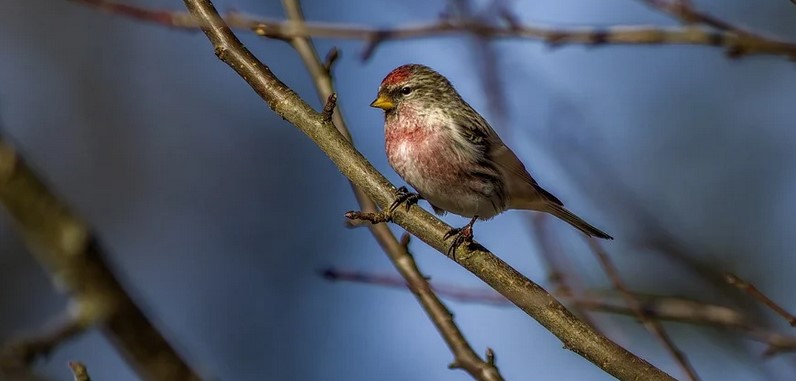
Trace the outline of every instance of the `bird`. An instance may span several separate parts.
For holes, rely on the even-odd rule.
[[[446,77],[427,66],[419,64],[406,64],[393,69],[380,83],[376,99],[369,105],[384,111],[385,149],[389,164],[417,193],[410,192],[404,187],[399,188],[397,200],[389,207],[390,211],[403,202],[409,207],[421,199],[426,200],[438,216],[448,212],[471,219],[464,227],[451,229],[442,239],[455,237],[449,248],[449,254],[454,253],[458,246],[473,239],[473,226],[476,220],[488,220],[509,209],[529,210],[548,213],[568,223],[588,236],[606,239],[614,238],[567,210],[559,199],[539,185],[516,155],[502,140],[486,120],[464,100]]]

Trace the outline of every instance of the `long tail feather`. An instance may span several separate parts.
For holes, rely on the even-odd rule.
[[[543,210],[570,224],[582,232],[589,236],[605,239],[614,239],[610,235],[591,225],[562,206],[549,202]]]

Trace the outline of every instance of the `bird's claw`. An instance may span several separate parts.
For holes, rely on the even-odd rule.
[[[394,202],[389,206],[388,210],[391,214],[400,204],[405,203],[406,210],[408,211],[410,207],[418,202],[423,197],[419,194],[410,192],[405,186],[401,186],[401,187],[397,189],[397,196]]]
[[[455,259],[455,253],[458,248],[463,244],[467,243],[468,244],[472,243],[473,239],[473,232],[472,225],[469,224],[464,227],[460,228],[454,228],[450,230],[443,236],[443,241],[453,237],[453,240],[447,251],[447,255]]]

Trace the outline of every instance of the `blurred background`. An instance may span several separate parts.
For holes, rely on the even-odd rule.
[[[467,373],[446,369],[452,356],[410,292],[369,285],[329,282],[317,274],[327,267],[389,274],[395,271],[366,229],[346,229],[343,212],[358,208],[346,180],[309,139],[272,112],[232,70],[218,60],[204,35],[112,16],[67,0],[0,1],[0,123],[3,133],[62,199],[91,225],[108,249],[109,261],[129,292],[189,362],[209,380],[469,380]],[[451,79],[465,99],[488,118],[539,181],[578,214],[617,238],[605,245],[628,285],[639,292],[682,296],[740,306],[761,321],[788,334],[785,322],[699,275],[695,268],[735,272],[793,311],[796,307],[791,291],[796,285],[792,227],[796,226],[796,173],[792,164],[796,158],[796,66],[786,58],[762,56],[731,60],[720,49],[701,46],[565,46],[553,49],[540,42],[505,40],[484,45],[465,36],[384,42],[369,61],[361,61],[362,41],[316,40],[321,56],[334,45],[343,51],[334,72],[340,105],[361,152],[395,184],[404,184],[385,161],[381,112],[368,107],[383,76],[400,63],[427,63]],[[479,353],[494,347],[501,372],[509,380],[607,380],[612,378],[562,346],[558,340],[517,308],[448,302],[467,338]],[[64,309],[68,300],[53,289],[45,272],[27,251],[5,213],[0,213],[0,340],[36,331]],[[795,358],[787,353],[763,359],[765,345],[719,329],[667,322],[665,326],[704,380],[792,380],[796,374]],[[634,0],[505,1],[520,21],[565,25],[678,24]],[[450,4],[443,0],[405,1],[304,0],[307,19],[389,27],[436,20]],[[553,289],[528,212],[509,212],[476,227],[476,239],[533,280]],[[94,329],[58,347],[47,360],[37,362],[36,372],[51,380],[70,380],[67,360],[84,361],[95,380],[129,381],[138,379],[102,334]],[[796,6],[787,0],[695,0],[697,8],[760,32],[796,41]],[[297,54],[285,43],[240,32],[240,37],[283,81],[320,109],[312,83]],[[676,377],[683,377],[673,358],[632,318],[601,314],[595,320],[610,337]],[[578,233],[563,223],[547,221],[548,231],[566,257],[566,268],[590,290],[610,289],[610,283]],[[436,281],[482,289],[486,285],[418,240],[410,246],[422,270]],[[215,0],[218,9],[279,18],[284,15],[279,1]],[[127,0],[129,4],[183,11],[182,1]],[[473,1],[473,13],[493,18],[493,1]],[[467,220],[447,215],[444,220],[458,227]]]

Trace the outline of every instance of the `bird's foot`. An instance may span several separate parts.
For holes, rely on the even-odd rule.
[[[469,244],[473,242],[474,233],[473,232],[473,223],[479,218],[475,215],[468,224],[461,228],[454,228],[450,230],[443,236],[443,241],[453,237],[453,240],[447,251],[447,255],[455,260],[455,251],[463,244]]]
[[[408,211],[410,207],[418,202],[423,197],[419,194],[410,192],[405,186],[401,186],[401,187],[397,189],[397,196],[395,200],[388,209],[389,213],[392,213],[400,204],[404,203],[406,210]]]

